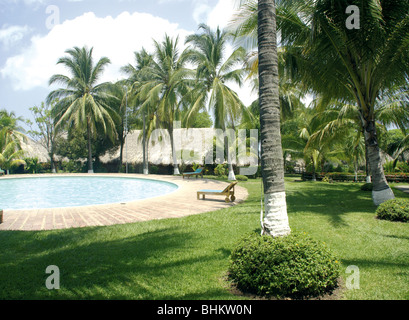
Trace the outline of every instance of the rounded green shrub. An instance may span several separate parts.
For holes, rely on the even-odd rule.
[[[366,183],[362,185],[361,188],[362,191],[372,191],[373,189],[373,183]]]
[[[237,181],[247,181],[248,179],[248,177],[243,175],[236,175],[235,177]]]
[[[409,222],[409,200],[405,199],[391,199],[379,205],[376,211],[376,214],[379,219],[394,221],[403,222]]]
[[[302,299],[310,297],[317,297],[331,291],[336,288],[340,274],[340,262],[323,243],[314,240],[304,233],[292,232],[289,236],[274,238],[270,236],[264,236],[253,234],[241,240],[232,253],[229,269],[229,279],[243,292],[252,293],[259,296]]]

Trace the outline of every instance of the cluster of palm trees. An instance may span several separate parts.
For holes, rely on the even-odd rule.
[[[70,76],[57,74],[51,77],[49,84],[61,84],[62,88],[52,91],[47,98],[47,103],[58,100],[59,102],[53,110],[56,126],[73,126],[88,133],[88,158],[89,172],[93,172],[92,159],[91,137],[98,132],[106,134],[112,139],[120,138],[122,147],[128,130],[124,124],[127,106],[133,106],[133,113],[143,119],[147,135],[155,128],[163,128],[169,131],[175,175],[179,173],[177,163],[173,134],[175,121],[181,121],[188,127],[193,120],[196,114],[202,110],[212,111],[214,115],[215,127],[224,130],[229,126],[233,126],[247,110],[236,93],[229,87],[230,83],[242,84],[244,76],[242,65],[245,53],[243,48],[236,49],[229,57],[225,57],[226,46],[231,34],[218,29],[214,31],[204,24],[199,26],[200,33],[189,36],[186,40],[187,47],[183,52],[179,52],[179,39],[165,36],[162,42],[154,41],[154,51],[151,55],[144,49],[135,53],[135,65],[129,64],[121,68],[127,78],[116,83],[97,83],[105,67],[111,62],[105,57],[94,63],[91,49],[75,47],[66,51],[67,55],[57,62],[63,65],[70,71]],[[145,151],[147,139],[145,135],[143,145]],[[148,163],[144,151],[144,164]],[[190,63],[195,68],[187,68]]]
[[[121,68],[127,78],[116,83],[99,83],[102,73],[111,60],[105,57],[94,62],[92,49],[74,47],[66,51],[67,55],[57,62],[68,68],[70,75],[53,75],[49,84],[61,84],[62,88],[52,91],[47,98],[47,103],[58,101],[52,112],[57,127],[74,127],[88,134],[88,171],[93,172],[91,137],[101,132],[112,140],[119,139],[122,149],[128,131],[127,106],[132,106],[132,113],[143,122],[144,172],[147,168],[146,150],[149,133],[156,128],[168,129],[172,148],[174,174],[178,173],[173,134],[175,120],[188,127],[199,112],[206,109],[212,112],[215,127],[224,130],[240,125],[260,129],[261,152],[266,210],[265,231],[271,234],[284,234],[289,232],[285,203],[284,172],[283,153],[290,152],[294,155],[301,149],[304,157],[316,168],[320,162],[333,156],[339,158],[341,153],[353,163],[356,170],[362,161],[366,162],[367,174],[372,176],[374,204],[378,204],[393,197],[383,171],[379,143],[380,125],[395,125],[405,133],[409,125],[408,109],[409,49],[409,5],[408,1],[378,0],[340,2],[328,0],[242,0],[240,9],[227,30],[211,30],[207,25],[200,25],[198,33],[187,37],[185,50],[179,51],[179,39],[167,36],[160,42],[154,41],[154,52],[150,53],[143,49],[135,54],[135,63]],[[245,80],[251,80],[259,94],[259,99],[246,108],[229,84],[242,85]],[[356,5],[360,10],[360,29],[347,28],[347,5]],[[229,165],[229,178],[234,178],[227,137],[225,137],[226,158]],[[227,43],[232,38],[237,46],[229,56],[225,56]],[[301,99],[308,94],[314,98],[310,107],[306,108]],[[409,138],[405,137],[399,150],[407,150],[404,144]]]
[[[290,79],[291,86],[298,86],[302,91],[311,93],[315,98],[316,106],[310,117],[302,116],[305,125],[300,135],[310,152],[311,161],[315,163],[334,141],[339,142],[341,132],[351,136],[347,138],[351,157],[357,159],[364,155],[371,173],[374,186],[373,198],[376,205],[394,196],[388,185],[383,171],[378,138],[380,123],[387,125],[393,124],[405,131],[408,127],[408,90],[409,52],[408,48],[409,6],[407,2],[385,0],[381,1],[349,1],[347,5],[356,5],[360,10],[360,28],[351,30],[346,25],[346,3],[323,0],[291,1],[276,0],[277,28],[280,36],[280,45],[278,63],[283,62],[283,67],[280,73],[280,85]],[[235,25],[238,36],[250,37],[252,41],[247,39],[246,43],[255,46],[258,24],[259,0],[244,1],[243,10],[236,18]],[[253,58],[251,66],[258,66]]]
[[[302,124],[298,142],[304,144],[304,149],[315,166],[321,156],[335,142],[339,142],[340,132],[345,132],[346,137],[345,149],[356,164],[364,156],[373,181],[373,200],[376,205],[394,197],[393,193],[387,183],[382,165],[378,137],[379,123],[396,125],[404,132],[408,128],[409,32],[409,3],[394,0],[336,2],[328,0],[276,0],[248,0],[242,2],[242,9],[234,21],[237,36],[242,38],[249,49],[255,49],[258,43],[258,55],[252,53],[249,67],[254,76],[259,70],[260,94],[260,121],[263,128],[263,106],[275,99],[274,105],[267,116],[270,125],[277,127],[279,122],[277,108],[277,87],[284,89],[289,82],[289,88],[296,87],[313,95],[317,106],[314,110],[301,113],[299,119]],[[282,160],[272,154],[279,147],[265,146],[269,150],[262,151],[261,158],[266,157],[270,162],[276,159],[276,163],[264,163],[264,188],[272,194],[278,194],[283,191]],[[349,29],[346,24],[347,14],[347,5],[354,5],[360,9],[359,20],[360,29]],[[263,92],[261,80],[263,73],[268,73],[270,96],[261,102]],[[281,220],[286,231],[286,214],[275,214],[277,202],[275,199],[270,220],[267,216],[265,221]],[[274,57],[274,52],[261,52],[262,47],[272,48],[275,43],[274,38],[276,34],[275,24],[279,35],[278,57]],[[272,138],[268,139],[262,137],[262,141],[280,140],[280,132],[276,131]],[[270,55],[261,67],[262,55]],[[270,37],[260,38],[262,32],[270,33]],[[266,167],[279,168],[266,173]],[[403,139],[401,151],[407,149],[403,145],[407,139]],[[282,97],[286,95],[283,90],[278,90]],[[285,109],[282,103],[281,116]],[[263,71],[265,66],[270,69]],[[263,13],[265,7],[270,7]],[[268,25],[264,20],[273,24]],[[282,204],[281,211],[285,210]]]

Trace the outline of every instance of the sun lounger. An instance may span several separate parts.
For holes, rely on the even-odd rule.
[[[200,174],[203,179],[203,167],[199,167],[201,168],[197,168],[194,172],[183,173],[182,175],[184,180],[185,175],[186,176],[188,177],[192,176],[196,176],[196,179]]]
[[[236,198],[234,194],[235,191],[234,188],[237,183],[238,182],[233,182],[223,190],[201,190],[197,192],[197,198],[199,201],[201,195],[203,196],[202,199],[205,199],[205,195],[214,195],[225,196],[225,202],[227,202],[227,203],[231,201],[234,202]],[[230,196],[230,200],[229,198]]]

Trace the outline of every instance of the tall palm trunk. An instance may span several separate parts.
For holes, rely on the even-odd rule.
[[[386,201],[394,198],[393,192],[388,184],[385,176],[377,138],[375,121],[372,119],[367,120],[363,120],[363,124],[365,132],[365,140],[367,144],[368,160],[372,177],[373,187],[372,196],[374,204],[377,206]]]
[[[51,171],[52,173],[56,173],[55,165],[54,160],[54,148],[55,150],[54,141],[54,137],[53,137],[50,142],[50,151],[49,155],[50,159],[50,165]]]
[[[259,59],[259,92],[260,114],[261,146],[261,159],[264,189],[265,216],[263,224],[264,232],[274,237],[285,236],[291,232],[288,221],[284,180],[284,162],[281,141],[278,69],[276,27],[275,0],[258,0],[258,37]]]
[[[147,156],[147,152],[146,135],[146,126],[145,113],[143,113],[143,174],[147,174],[149,173],[148,169]]]
[[[225,151],[228,167],[228,180],[232,181],[236,180],[236,178],[234,172],[232,161],[232,157],[230,151],[230,145],[229,141],[231,141],[232,140],[229,132],[227,132],[226,127],[223,123],[222,125],[222,129],[225,135],[224,138],[224,145]]]
[[[173,174],[176,175],[180,174],[178,167],[176,153],[176,147],[174,141],[174,133],[173,124],[171,124],[169,128],[169,132],[171,145],[171,149],[173,161],[173,165],[174,169],[173,170]]]
[[[316,182],[314,181],[318,180],[316,178],[316,164],[313,156],[311,157],[312,165],[312,181]]]
[[[225,149],[227,154],[228,172],[228,180],[232,181],[236,180],[232,162],[232,159],[229,146],[229,141],[228,137],[225,137],[224,141],[225,145]]]
[[[123,134],[120,142],[120,153],[119,157],[118,172],[120,173],[122,171],[123,157],[123,152],[125,140],[124,141]]]
[[[88,173],[94,173],[93,171],[92,154],[91,134],[91,129],[90,120],[88,117],[87,123],[87,127],[88,143]]]
[[[366,139],[364,139],[365,141],[365,165],[366,179],[366,183],[371,183],[372,181],[370,173],[369,157],[368,154],[368,143]],[[365,138],[365,131],[363,128],[363,132]]]

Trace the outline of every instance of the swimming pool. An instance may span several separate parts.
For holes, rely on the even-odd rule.
[[[146,179],[118,177],[81,177],[50,177],[28,178],[0,179],[0,209],[9,209],[13,210],[28,209],[39,209],[54,208],[73,207],[117,203],[122,203],[155,197],[173,192],[179,189],[177,185],[169,182]]]

